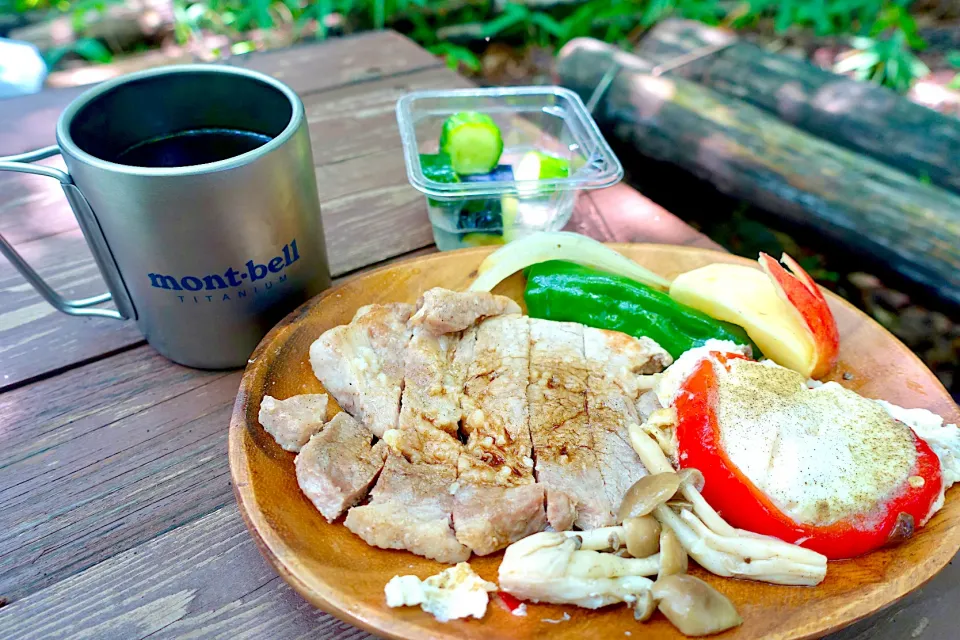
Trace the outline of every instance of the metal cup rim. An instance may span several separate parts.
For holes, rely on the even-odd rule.
[[[303,105],[298,95],[287,85],[265,74],[252,70],[216,64],[186,64],[174,65],[127,74],[101,83],[89,89],[73,100],[59,117],[56,128],[57,143],[63,155],[67,155],[85,164],[96,168],[125,174],[150,177],[169,177],[202,175],[244,166],[282,146],[294,135],[305,117]],[[286,97],[290,103],[292,112],[290,120],[282,131],[268,142],[257,148],[239,155],[215,162],[179,167],[139,167],[107,161],[85,151],[75,143],[70,133],[70,125],[77,114],[92,102],[116,88],[125,84],[143,79],[185,73],[211,73],[238,76],[257,81],[276,89]]]

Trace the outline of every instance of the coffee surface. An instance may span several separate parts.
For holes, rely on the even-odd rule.
[[[116,163],[130,166],[160,168],[165,167],[183,167],[215,162],[231,158],[256,149],[270,141],[271,137],[255,132],[222,128],[190,129],[140,142],[126,149],[113,158],[107,158]]]

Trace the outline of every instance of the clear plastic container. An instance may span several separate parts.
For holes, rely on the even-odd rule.
[[[576,93],[559,86],[522,87],[415,92],[402,97],[397,103],[397,114],[409,181],[417,189],[425,194],[436,243],[440,250],[503,243],[533,232],[559,230],[569,222],[579,190],[609,187],[621,180],[624,170]],[[491,116],[501,131],[504,147],[497,170],[486,176],[472,176],[456,183],[437,182],[424,175],[419,154],[437,154],[441,129],[448,116],[463,111],[477,111]],[[521,160],[532,150],[569,162],[568,177],[545,179],[529,176],[529,170],[517,171]]]

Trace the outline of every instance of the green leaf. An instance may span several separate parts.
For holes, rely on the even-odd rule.
[[[851,71],[864,70],[868,70],[880,62],[880,55],[875,51],[871,50],[868,50],[847,56],[836,63],[833,68],[834,72],[840,74]]]
[[[556,20],[548,14],[540,12],[534,12],[530,18],[530,22],[555,38],[562,39],[566,32],[563,26]]]
[[[482,66],[480,59],[468,48],[447,42],[443,42],[427,48],[429,52],[435,55],[444,57],[446,63],[448,67],[455,71],[458,69],[460,64],[462,64],[471,71],[478,72]]]
[[[774,26],[776,32],[781,33],[786,32],[794,21],[794,0],[781,0]]]
[[[946,54],[946,60],[952,67],[960,69],[960,50],[953,50]]]
[[[960,90],[960,73],[958,73],[946,86],[950,89],[956,90]]]
[[[528,20],[530,16],[530,11],[524,6],[507,4],[502,15],[486,24],[480,34],[484,37],[494,37]]]
[[[109,49],[102,43],[98,40],[90,38],[84,38],[75,42],[73,46],[73,52],[87,60],[100,63],[108,63],[112,61],[113,56]]]
[[[230,47],[231,53],[235,55],[239,55],[251,52],[256,50],[256,46],[254,42],[250,41],[244,41],[235,43]]]

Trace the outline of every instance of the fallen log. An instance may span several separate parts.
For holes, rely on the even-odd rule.
[[[796,129],[764,111],[681,78],[650,75],[651,63],[593,39],[579,39],[569,42],[558,55],[559,82],[587,100],[615,59],[621,67],[594,112],[606,132],[633,146],[644,155],[679,166],[708,181],[723,192],[752,203],[778,216],[811,228],[843,246],[867,256],[909,280],[953,303],[960,303],[960,197],[937,187],[919,182],[907,174]]]
[[[806,131],[889,164],[923,180],[960,192],[960,119],[941,114],[873,83],[862,82],[821,69],[804,60],[768,52],[721,29],[686,20],[667,20],[651,30],[633,52],[656,66],[717,42],[733,41],[732,45],[719,52],[676,68],[669,74],[692,80],[725,95],[753,104]]]

